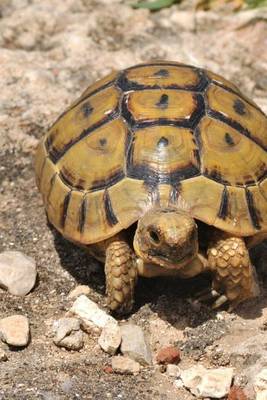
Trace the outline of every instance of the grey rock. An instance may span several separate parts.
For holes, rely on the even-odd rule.
[[[202,397],[221,398],[226,396],[229,392],[231,385],[233,377],[233,368],[229,368],[207,369],[201,365],[197,365],[181,372],[181,379],[185,387],[189,389],[194,395],[198,397]]]
[[[122,337],[121,330],[119,326],[119,325],[113,323],[113,322],[111,323],[107,323],[103,329],[99,338],[98,343],[103,350],[111,355],[114,355],[119,347],[121,343]]]
[[[9,345],[14,346],[22,347],[26,346],[29,342],[30,336],[30,330],[28,318],[24,316],[20,315],[13,315],[0,320],[0,335],[1,339]]]
[[[152,364],[152,356],[150,347],[143,331],[139,326],[132,324],[125,324],[121,326],[122,339],[121,346],[121,352],[125,355],[138,362],[144,366]]]
[[[135,374],[139,372],[140,370],[140,364],[137,362],[127,357],[121,356],[116,356],[112,358],[112,370],[117,373],[126,374]]]
[[[78,350],[82,348],[84,344],[83,333],[80,329],[80,321],[75,318],[62,318],[54,323],[54,327],[55,335],[53,340],[56,345],[60,347],[63,347],[69,350]]]
[[[23,296],[31,291],[35,284],[37,272],[36,271],[36,264],[33,258],[29,257],[18,251],[6,251],[0,254],[0,285],[8,290],[11,294],[19,296]]]

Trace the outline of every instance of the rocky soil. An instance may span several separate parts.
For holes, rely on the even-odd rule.
[[[26,296],[18,297],[0,288],[0,319],[20,315],[26,316],[30,326],[30,342],[24,347],[9,346],[0,341],[0,399],[41,399],[50,400],[73,399],[129,399],[192,400],[198,398],[182,385],[175,383],[175,370],[156,364],[156,354],[162,347],[174,345],[181,350],[180,370],[201,364],[211,368],[232,367],[235,386],[243,391],[242,397],[232,394],[231,399],[255,399],[255,389],[264,384],[255,382],[257,374],[262,373],[267,364],[267,341],[266,248],[262,247],[254,253],[261,289],[261,297],[241,305],[233,314],[212,312],[207,306],[195,307],[190,300],[194,293],[209,282],[203,278],[186,281],[140,280],[137,289],[136,304],[133,314],[126,320],[140,326],[147,336],[153,359],[153,364],[142,366],[135,375],[115,374],[111,366],[121,367],[121,359],[111,360],[111,356],[103,351],[98,343],[99,332],[92,330],[81,337],[85,345],[78,351],[56,346],[50,333],[55,321],[65,317],[75,301],[68,293],[79,284],[87,284],[90,290],[83,293],[105,310],[104,275],[100,265],[91,259],[81,250],[67,242],[48,226],[40,197],[35,186],[32,162],[37,141],[59,114],[93,81],[114,69],[123,68],[135,63],[155,59],[170,59],[207,67],[232,80],[267,113],[267,51],[267,9],[241,11],[234,14],[227,7],[217,12],[192,11],[195,6],[189,1],[155,13],[130,8],[131,1],[115,0],[0,0],[0,252],[11,250],[21,251],[36,261],[38,276],[34,289]],[[74,321],[70,321],[77,333],[80,326]]]

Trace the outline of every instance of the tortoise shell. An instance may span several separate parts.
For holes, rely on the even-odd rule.
[[[257,105],[240,93],[236,86],[218,75],[206,70],[174,62],[153,62],[153,63],[134,66],[119,72],[114,72],[89,87],[76,102],[61,115],[41,141],[37,150],[36,165],[37,184],[41,192],[50,222],[68,239],[83,244],[94,243],[108,238],[137,221],[152,206],[176,206],[186,208],[194,218],[237,236],[250,236],[267,231],[267,118]]]

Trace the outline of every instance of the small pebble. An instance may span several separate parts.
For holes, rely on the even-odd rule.
[[[126,374],[135,374],[139,372],[140,370],[140,364],[137,362],[127,357],[123,356],[116,356],[112,358],[112,369],[115,373]]]
[[[167,346],[169,347],[162,348],[158,353],[156,359],[157,363],[162,364],[177,364],[180,360],[181,359],[180,352],[178,348],[173,346]]]
[[[103,367],[103,371],[108,374],[114,373],[113,372],[113,370],[111,366],[107,365]]]
[[[8,290],[8,292],[14,295],[20,296],[24,296],[29,293],[35,284],[37,273],[36,268],[36,264],[33,258],[29,257],[18,251],[6,251],[0,254],[0,285]]]
[[[176,388],[183,388],[184,386],[182,380],[179,378],[175,380],[174,383],[173,383]]]
[[[239,387],[234,385],[235,386],[232,386],[228,395],[227,400],[248,400],[248,399],[244,392],[242,388]]]
[[[0,349],[0,362],[7,361],[8,359],[6,352],[2,349]]]
[[[90,294],[90,288],[86,285],[78,285],[72,290],[70,292],[68,296],[69,299],[75,299],[81,295],[86,295]]]
[[[121,344],[122,336],[120,327],[112,322],[113,323],[107,323],[103,329],[100,336],[98,340],[98,343],[102,349],[106,352],[111,355],[114,355]]]
[[[144,366],[152,364],[152,356],[150,347],[146,337],[142,329],[138,326],[133,324],[128,323],[121,325],[122,340],[121,345],[121,352],[132,359]]]
[[[117,324],[117,321],[111,316],[101,309],[99,307],[97,304],[84,295],[81,295],[76,299],[71,308],[70,312],[76,316],[81,319],[83,328],[86,330],[95,327],[102,328],[108,323],[112,323]]]
[[[189,389],[191,393],[198,397],[209,397],[219,399],[228,395],[229,393],[233,377],[233,368],[229,368],[207,369],[201,365],[197,365],[185,370],[181,371],[181,378],[185,387]]]
[[[1,339],[9,345],[12,346],[22,347],[26,346],[29,342],[30,338],[30,330],[28,318],[24,316],[20,315],[13,315],[8,317],[7,317],[0,320],[0,335]]]
[[[173,377],[178,378],[180,375],[181,371],[179,367],[177,365],[173,364],[168,364],[166,368],[166,373],[169,377]]]
[[[54,322],[54,329],[55,335],[53,340],[56,345],[60,347],[63,347],[69,350],[80,350],[84,344],[83,333],[80,329],[80,321],[75,318],[63,318]]]

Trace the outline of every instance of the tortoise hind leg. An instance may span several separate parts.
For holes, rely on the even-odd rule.
[[[113,311],[121,314],[130,312],[133,306],[134,300],[134,290],[137,278],[136,258],[134,253],[126,241],[120,240],[113,240],[108,246],[106,250],[105,272],[106,278],[106,290],[108,307]]]
[[[232,309],[242,301],[255,296],[259,294],[259,288],[256,279],[254,268],[251,263],[248,251],[244,241],[242,238],[232,237],[222,237],[211,244],[208,250],[208,264],[213,276],[213,288],[217,292],[223,294],[214,303],[213,308],[219,308],[227,299],[230,303],[230,309]]]

